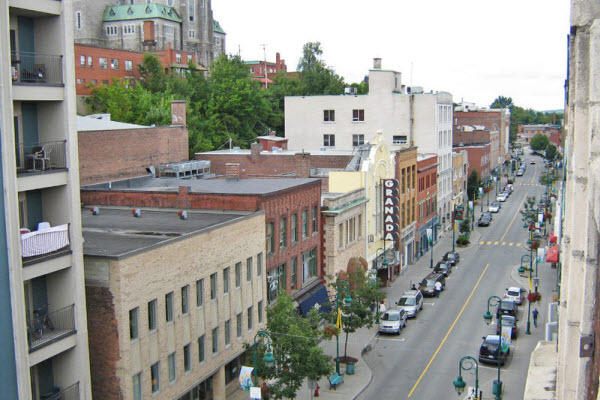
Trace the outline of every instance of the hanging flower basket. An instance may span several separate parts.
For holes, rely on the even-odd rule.
[[[335,336],[339,335],[340,331],[336,326],[326,326],[324,330],[324,336],[328,339],[329,339]]]
[[[550,213],[545,213],[544,217],[547,219],[548,219],[552,218],[552,214]]]
[[[539,301],[541,301],[541,294],[537,292],[530,292],[527,297],[529,302],[532,303]]]
[[[539,242],[535,241],[533,241],[530,245],[531,249],[533,250],[537,250],[539,246]]]
[[[491,188],[486,186],[484,189],[484,191],[485,193],[489,193],[491,189]]]

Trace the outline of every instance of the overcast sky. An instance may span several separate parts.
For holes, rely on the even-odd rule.
[[[213,15],[227,34],[227,53],[240,54],[243,60],[264,60],[262,44],[266,45],[266,61],[274,61],[276,51],[285,60],[289,71],[295,71],[305,43],[318,41],[322,44],[324,62],[349,83],[361,81],[372,66],[374,57],[382,58],[382,68],[401,72],[404,85],[423,86],[426,91],[446,91],[453,94],[455,102],[466,101],[488,107],[498,95],[512,97],[515,105],[542,110],[563,108],[567,60],[567,36],[569,29],[569,0],[370,0],[301,0],[212,0]]]

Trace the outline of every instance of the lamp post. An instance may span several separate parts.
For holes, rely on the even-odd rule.
[[[382,258],[382,267],[386,268],[387,270],[388,266],[388,262],[386,258],[385,248],[378,248],[376,252],[376,260],[378,260],[380,255]],[[380,323],[379,317],[380,318],[379,306],[377,303],[376,308],[376,312],[375,316],[376,320],[375,323]],[[379,255],[379,250],[380,250],[384,251],[380,254]]]
[[[455,228],[456,222],[455,224],[456,218],[456,204],[453,204],[453,208],[452,221],[452,234],[453,232],[452,239],[452,251],[454,254],[455,248]]]
[[[267,345],[266,343],[267,352],[263,359],[267,367],[272,367],[275,361],[271,349],[271,339],[267,331],[261,331],[256,332],[254,339],[254,350],[253,354],[254,358],[254,375],[255,381],[254,383],[257,388],[259,386],[258,382],[257,365],[257,347],[259,343],[258,340],[259,338],[263,337],[267,339]]]
[[[434,240],[434,227],[438,228],[441,227],[441,224],[437,223],[436,224],[432,224],[431,235],[431,251],[430,264],[430,268],[433,268],[433,254],[435,241]]]
[[[338,318],[340,318],[340,314],[341,312],[339,304],[340,284],[346,287],[347,291],[347,295],[344,301],[347,305],[352,303],[352,299],[350,295],[350,286],[347,280],[340,280],[336,285],[336,309],[338,314]],[[339,375],[340,372],[339,351],[339,332],[336,336],[336,371]],[[377,310],[379,309],[379,305],[377,305]]]
[[[502,317],[499,312],[501,305],[501,298],[497,296],[489,296],[487,303],[487,312],[483,315],[485,322],[489,325],[492,319],[489,309],[490,309],[490,305],[498,307],[497,316],[498,321],[499,337],[498,349],[497,352],[498,366],[497,370],[498,374],[497,380],[493,384],[493,392],[496,400],[501,400],[502,385],[501,378],[501,366],[502,344]]]
[[[463,392],[466,385],[462,378],[461,372],[464,370],[465,371],[475,370],[475,394],[476,398],[482,398],[479,395],[478,367],[478,363],[476,359],[470,356],[463,356],[459,362],[459,373],[457,379],[453,383],[456,391],[460,396]],[[466,366],[462,365],[466,362]]]
[[[481,211],[483,214],[483,201],[484,189],[482,185],[479,189],[482,196],[481,197]],[[488,196],[489,198],[489,195]]]

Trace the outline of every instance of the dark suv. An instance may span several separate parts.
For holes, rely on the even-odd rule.
[[[454,252],[450,251],[443,256],[442,261],[443,262],[449,263],[450,265],[454,266],[459,263],[460,259],[460,256],[458,252]]]
[[[432,272],[424,278],[420,284],[419,289],[423,294],[425,296],[432,297],[436,295],[435,288],[435,283],[439,281],[442,285],[442,290],[446,289],[445,288],[445,278],[444,274]]]
[[[444,275],[446,278],[451,272],[451,264],[448,262],[441,261],[436,264],[436,265],[433,270],[434,273],[440,273]]]
[[[479,355],[479,361],[483,363],[488,362],[498,364],[498,353],[500,353],[500,362],[503,366],[510,351],[509,345],[505,338],[497,335],[488,335],[485,337],[483,337],[484,340],[480,348]],[[501,339],[502,340],[502,344],[500,352],[497,350]]]
[[[501,315],[509,315],[514,317],[517,318],[518,308],[517,304],[514,301],[510,300],[502,300],[498,309],[496,313],[496,318],[497,318]]]

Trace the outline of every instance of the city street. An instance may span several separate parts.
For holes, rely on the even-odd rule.
[[[460,262],[447,279],[446,287],[439,298],[426,298],[424,308],[415,319],[411,319],[399,337],[378,334],[371,342],[371,350],[364,357],[373,372],[373,380],[358,399],[442,399],[457,398],[452,381],[457,379],[460,358],[466,356],[477,358],[483,335],[495,334],[495,318],[489,327],[482,318],[487,309],[487,299],[493,295],[502,297],[509,286],[521,286],[528,291],[528,285],[516,282],[515,275],[522,256],[530,253],[527,246],[528,232],[523,227],[520,211],[527,196],[540,196],[546,189],[537,181],[544,168],[542,158],[535,156],[526,156],[527,168],[524,175],[516,179],[514,191],[498,213],[493,215],[493,223],[488,227],[476,227],[481,210],[479,203],[475,208],[475,230],[471,235],[471,245],[465,249],[456,248],[461,256]],[[547,305],[556,289],[556,270],[551,269],[549,263],[541,263],[538,268],[542,301],[535,306],[539,310],[538,327],[531,326],[531,335],[525,335],[527,320],[527,299],[519,309],[517,338],[512,341],[509,359],[501,369],[501,380],[504,386],[503,400],[522,400],[530,355],[538,341],[542,339]],[[429,271],[430,253],[411,266],[386,290],[388,306],[392,307],[404,291],[409,289],[411,282],[419,282]],[[492,399],[492,385],[497,376],[496,364],[479,364],[479,388],[485,399]],[[434,265],[452,246],[452,233],[448,232],[434,247]],[[475,387],[475,373],[463,371],[462,376],[468,387]],[[487,210],[487,199],[483,198],[483,211]],[[490,313],[495,314],[496,307],[490,307]],[[529,165],[530,160],[535,160],[537,165]],[[495,196],[494,187],[489,195]],[[466,392],[460,398],[465,398]]]

